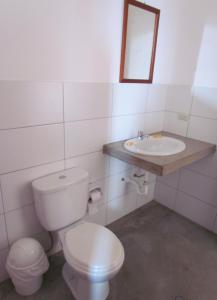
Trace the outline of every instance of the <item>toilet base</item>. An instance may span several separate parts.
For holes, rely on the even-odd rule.
[[[108,297],[109,291],[109,285],[108,281],[104,282],[91,282],[87,280],[85,280],[77,276],[75,276],[75,274],[72,269],[68,263],[65,263],[62,272],[63,277],[67,285],[71,291],[76,300],[104,300]]]

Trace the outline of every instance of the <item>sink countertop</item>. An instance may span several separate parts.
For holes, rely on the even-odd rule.
[[[167,175],[181,168],[199,160],[203,158],[216,151],[216,145],[185,137],[167,132],[162,131],[157,133],[170,137],[178,139],[182,141],[186,144],[186,148],[183,152],[176,154],[168,156],[154,156],[137,154],[130,152],[124,148],[124,142],[127,140],[107,144],[103,146],[103,153],[109,155],[113,157],[121,160],[129,164],[134,165],[155,174],[160,176]]]

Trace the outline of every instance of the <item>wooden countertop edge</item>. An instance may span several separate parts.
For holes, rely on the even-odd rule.
[[[170,173],[174,172],[180,168],[182,168],[199,160],[206,157],[208,155],[216,152],[216,145],[212,145],[212,147],[202,150],[187,156],[185,158],[181,158],[176,161],[175,163],[171,163],[166,165],[161,169],[163,169],[162,176],[170,174]]]
[[[161,176],[163,175],[163,167],[159,165],[152,162],[149,162],[147,161],[134,156],[133,155],[132,153],[123,151],[123,153],[121,150],[113,149],[107,145],[104,145],[103,148],[103,153],[106,154],[107,154],[117,159],[119,159],[129,164],[131,164],[138,167],[154,173]]]

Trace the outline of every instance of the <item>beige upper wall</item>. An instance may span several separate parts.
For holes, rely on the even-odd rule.
[[[72,0],[0,0],[0,28],[1,44],[0,67],[0,80],[63,80],[101,82],[117,82],[119,77],[119,69],[123,7],[123,0],[92,0],[88,1]],[[161,9],[161,15],[155,74],[155,83],[215,85],[217,63],[213,63],[217,47],[217,43],[209,43],[217,34],[215,23],[215,13],[217,5],[214,0],[210,0],[200,4],[195,0],[150,0],[146,2]]]

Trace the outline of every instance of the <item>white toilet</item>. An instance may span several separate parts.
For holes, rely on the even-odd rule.
[[[76,299],[77,300],[105,300],[109,292],[109,280],[115,276],[123,265],[124,259],[124,250],[122,245],[118,238],[109,230],[102,226],[91,223],[84,222],[83,219],[87,212],[87,208],[89,195],[88,184],[89,180],[88,172],[79,168],[73,168],[37,179],[32,183],[34,194],[36,211],[39,219],[42,225],[46,230],[57,232],[60,238],[66,262],[63,268],[63,276],[68,286]]]

